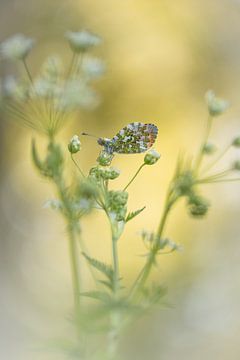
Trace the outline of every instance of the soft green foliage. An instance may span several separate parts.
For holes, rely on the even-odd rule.
[[[216,97],[212,90],[206,94],[208,113],[206,131],[196,154],[188,156],[179,155],[173,176],[169,183],[164,206],[155,230],[145,230],[141,232],[141,237],[147,252],[143,257],[144,263],[130,286],[126,286],[127,282],[121,276],[121,270],[119,266],[118,244],[128,222],[141,214],[143,224],[145,206],[133,212],[128,212],[128,200],[131,194],[127,189],[145,166],[156,164],[161,155],[155,150],[149,150],[142,159],[142,163],[126,185],[117,190],[111,190],[111,184],[120,174],[120,170],[111,166],[113,155],[102,150],[86,176],[74,156],[77,152],[81,158],[81,143],[78,136],[74,135],[68,144],[60,144],[57,137],[59,129],[64,125],[67,117],[74,110],[91,107],[97,104],[98,98],[91,86],[91,81],[103,73],[103,65],[99,60],[83,56],[88,50],[101,42],[99,37],[85,30],[76,33],[68,32],[66,36],[73,51],[72,61],[67,70],[63,66],[61,60],[55,56],[50,56],[44,62],[37,78],[33,79],[26,63],[25,59],[33,45],[33,41],[17,36],[1,45],[1,52],[7,58],[13,58],[23,62],[28,83],[20,77],[17,81],[9,77],[5,85],[5,93],[4,106],[10,116],[16,117],[32,128],[44,134],[48,144],[44,153],[39,155],[35,140],[32,141],[32,156],[33,162],[40,175],[54,184],[56,191],[56,199],[48,200],[44,206],[58,211],[63,217],[67,228],[74,303],[73,322],[76,332],[76,341],[66,341],[66,353],[69,358],[102,359],[114,360],[118,352],[119,338],[122,332],[127,325],[162,302],[162,298],[166,293],[166,287],[160,284],[152,284],[151,274],[160,256],[169,254],[182,248],[166,236],[166,223],[174,207],[181,199],[185,199],[188,213],[195,218],[205,217],[209,209],[209,202],[202,194],[204,184],[209,184],[226,181],[239,181],[240,177],[232,178],[231,173],[240,169],[239,160],[221,172],[215,172],[214,168],[230,148],[239,146],[239,136],[223,151],[218,153],[215,146],[209,143],[209,137],[214,117],[223,113],[227,107],[227,102]],[[93,225],[97,222],[94,217],[96,211],[101,211],[107,218],[111,234],[112,264],[107,264],[91,256],[91,251],[86,248],[85,236],[81,224],[83,217],[91,213]],[[80,277],[79,262],[88,266],[93,276],[94,282],[93,289],[84,289]],[[77,171],[69,181],[69,164],[65,159],[70,156]],[[100,350],[92,354],[91,334],[97,343],[95,347]],[[101,238],[101,246],[108,252],[105,242]],[[101,332],[100,341],[96,340],[99,330]],[[208,155],[217,155],[210,161]],[[107,340],[103,348],[103,337]]]

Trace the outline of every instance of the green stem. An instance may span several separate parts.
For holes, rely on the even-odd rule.
[[[232,144],[229,144],[216,158],[214,161],[209,164],[203,169],[202,173],[204,173],[211,169],[223,156],[227,153],[227,151],[231,148]]]
[[[213,118],[210,116],[208,116],[206,127],[205,136],[204,134],[204,139],[200,147],[200,149],[198,155],[196,159],[195,168],[195,170],[197,173],[201,165],[203,158],[204,152],[204,148],[207,143],[210,133],[212,126],[212,122]]]
[[[217,173],[205,178],[199,179],[199,181],[207,181],[211,182],[211,181],[219,179],[225,176],[230,173],[231,173],[232,169],[228,169],[219,173]]]
[[[75,63],[77,58],[76,53],[73,53],[71,61],[69,67],[68,71],[66,75],[66,79],[68,80],[73,71]]]
[[[114,271],[113,288],[115,294],[116,294],[119,287],[118,285],[119,279],[119,267],[118,252],[117,239],[114,238],[114,236],[112,236],[112,247],[113,265]]]
[[[33,79],[28,67],[28,66],[25,59],[21,60],[23,61],[23,64],[28,77],[31,84],[33,85],[34,83],[33,84]]]
[[[72,281],[73,291],[75,310],[76,316],[78,317],[80,309],[80,284],[79,277],[80,279],[79,272],[79,268],[77,250],[77,241],[76,239],[74,225],[70,223],[69,223],[68,227],[69,243],[69,252],[71,268]]]
[[[141,170],[146,164],[144,162],[139,168],[133,177],[125,187],[123,190],[123,191],[127,191],[126,190],[134,180],[137,176]]]
[[[73,155],[71,152],[71,158],[73,162],[79,171],[83,178],[84,177],[85,179],[85,176],[83,172],[75,160],[74,161]]]
[[[197,183],[201,184],[205,184],[203,183],[207,184],[218,183],[227,182],[231,182],[240,181],[240,178],[234,178],[230,179],[228,179],[214,180],[210,181],[212,182],[206,181],[206,179],[199,180]]]

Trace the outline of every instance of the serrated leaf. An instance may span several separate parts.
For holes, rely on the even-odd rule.
[[[145,205],[144,207],[133,212],[130,212],[127,216],[125,222],[127,222],[131,220],[142,212],[146,207]]]
[[[82,254],[88,262],[91,265],[106,276],[110,281],[111,285],[112,284],[114,272],[112,267],[111,266],[100,261],[96,259],[90,257],[85,253],[83,252]]]
[[[90,291],[88,292],[80,293],[81,296],[83,296],[91,298],[97,300],[99,300],[106,303],[107,301],[108,303],[111,299],[108,293],[99,291]]]

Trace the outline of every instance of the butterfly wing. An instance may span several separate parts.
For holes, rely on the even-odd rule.
[[[118,132],[112,139],[113,151],[119,153],[125,154],[136,153],[141,153],[147,150],[152,146],[156,139],[158,132],[158,128],[153,124],[146,124],[138,122],[134,122],[129,124]]]

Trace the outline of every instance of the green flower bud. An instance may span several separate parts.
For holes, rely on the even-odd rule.
[[[204,145],[203,150],[202,150],[204,154],[209,155],[211,155],[216,152],[217,149],[215,145],[211,143],[208,143]]]
[[[174,184],[173,184],[175,192],[180,196],[184,196],[192,194],[192,189],[195,183],[195,180],[193,175],[191,171],[185,171],[177,177]]]
[[[232,143],[232,146],[239,148],[240,148],[240,136],[239,136],[235,138]]]
[[[202,217],[206,215],[208,211],[210,205],[208,201],[205,199],[201,197],[196,195],[192,195],[189,199],[188,206],[189,204],[189,213],[194,217]]]
[[[209,90],[206,94],[205,96],[207,105],[208,107],[209,114],[212,116],[218,116],[222,114],[229,106],[229,103],[223,99],[219,98],[217,98],[212,90]]]
[[[101,38],[98,36],[86,30],[81,30],[83,31],[76,32],[68,31],[65,35],[65,36],[68,40],[71,47],[73,51],[78,53],[87,51],[90,48],[99,45],[101,42]]]
[[[104,166],[108,166],[110,165],[114,155],[112,154],[110,154],[104,151],[101,151],[101,152],[98,157],[97,159],[97,163],[98,161],[99,165]]]
[[[145,156],[144,159],[144,163],[147,165],[152,165],[156,163],[160,158],[160,154],[155,150],[154,149],[150,150]]]
[[[79,152],[81,148],[81,143],[78,136],[76,135],[74,135],[70,141],[68,145],[68,149],[71,154],[73,154]]]
[[[31,50],[33,46],[35,41],[33,39],[25,37],[24,35],[20,34],[16,34],[3,42],[0,46],[0,54],[1,54],[3,58],[13,60],[24,60],[27,56],[28,54]]]
[[[126,208],[128,197],[128,193],[123,191],[110,191],[108,194],[107,202],[107,206],[109,211],[111,214],[112,218],[114,218],[118,221],[122,221],[125,219],[127,211],[127,206]]]
[[[108,168],[102,167],[104,168],[99,168],[100,174],[103,179],[108,180],[113,180],[117,178],[120,174],[120,170],[117,170],[119,169],[112,167]]]
[[[233,164],[233,170],[235,170],[240,171],[240,160],[236,160]]]

